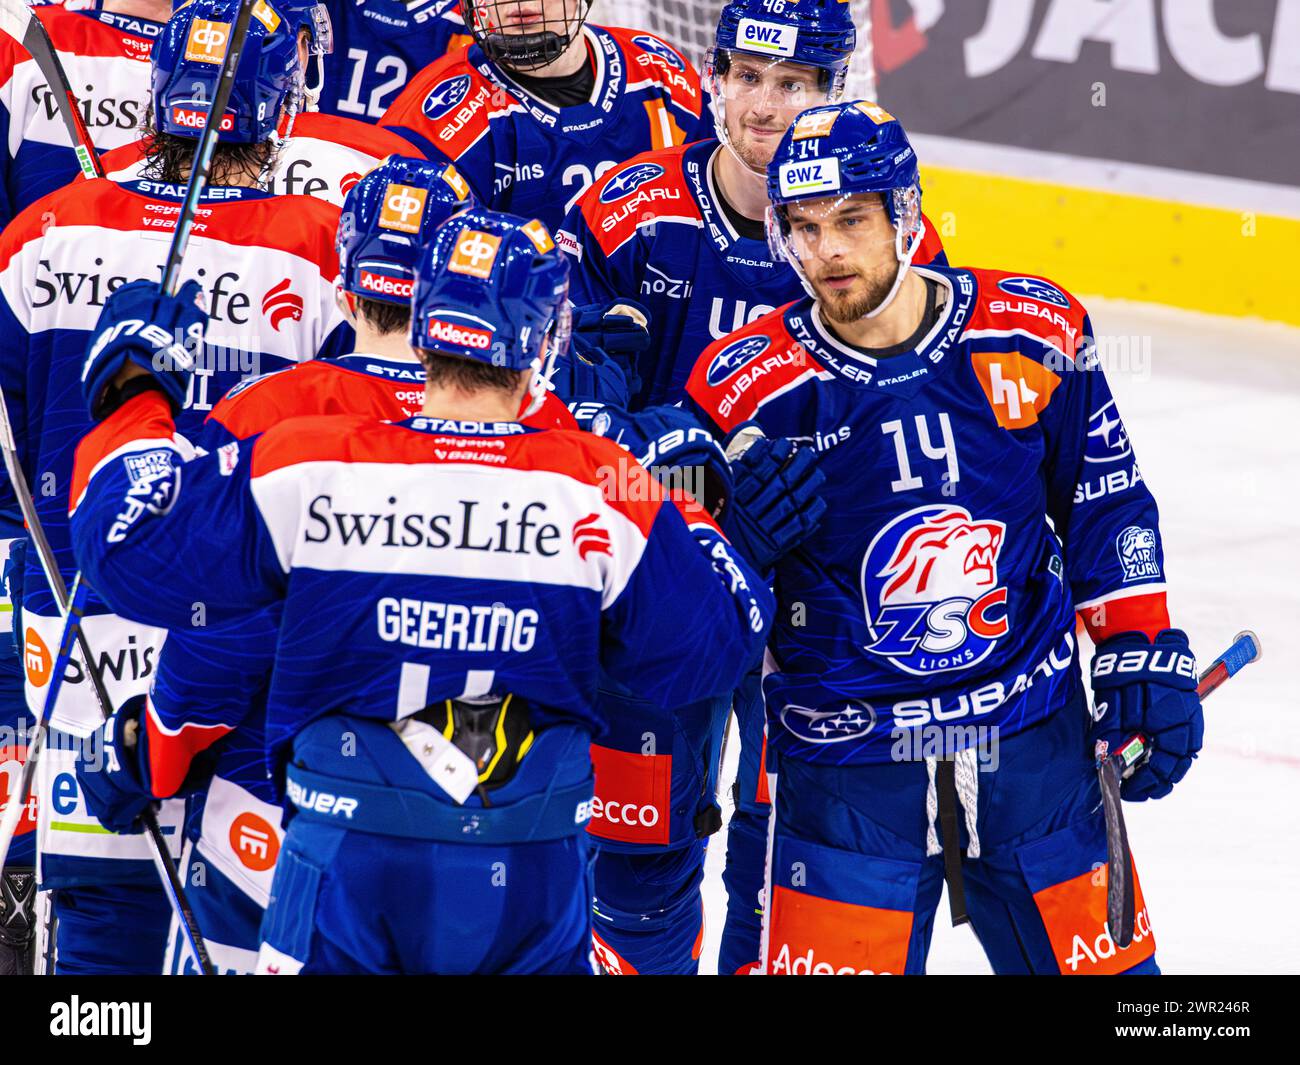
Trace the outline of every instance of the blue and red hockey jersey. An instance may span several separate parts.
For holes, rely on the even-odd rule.
[[[372,123],[377,122],[412,78],[436,60],[473,42],[464,24],[458,0],[324,0],[333,26],[334,52],[324,58],[325,77],[319,100],[320,111]]]
[[[737,233],[721,207],[711,165],[722,145],[713,137],[692,144],[643,153],[614,168],[596,182],[571,209],[556,236],[557,243],[576,260],[571,275],[571,299],[578,305],[631,297],[650,310],[654,349],[636,366],[642,385],[631,405],[633,409],[681,400],[690,371],[705,346],[804,294],[795,271],[784,261],[774,261],[766,240],[749,239]],[[926,234],[914,260],[918,264],[947,264],[940,238],[926,219]]]
[[[97,3],[70,10],[61,5],[42,6],[35,11],[50,37],[76,97],[91,140],[101,152],[121,146],[137,138],[150,95],[151,47],[163,24],[103,10]],[[0,133],[4,139],[4,150],[0,154],[0,228],[29,204],[80,176],[81,171],[50,87],[23,45],[0,30]]]
[[[273,758],[309,722],[334,711],[382,721],[397,721],[445,698],[509,691],[528,700],[535,726],[576,722],[598,734],[597,683],[601,667],[663,705],[680,704],[731,688],[760,649],[771,613],[771,595],[698,506],[665,493],[617,444],[582,432],[533,429],[515,422],[464,423],[420,416],[392,424],[346,415],[291,419],[256,437],[183,464],[168,406],[159,394],[132,399],[79,444],[71,521],[77,556],[90,581],[121,614],[143,623],[184,629],[198,594],[219,626],[272,607],[282,612],[269,700],[266,741]],[[187,728],[169,732],[148,716],[152,779],[171,782],[183,777],[192,750]],[[223,550],[178,556],[172,546],[209,536],[218,514]],[[609,469],[622,469],[622,491],[608,491]]]
[[[1097,356],[1088,315],[1078,300],[1043,278],[993,271],[927,267],[916,270],[948,295],[938,321],[916,350],[876,361],[832,336],[806,298],[773,312],[705,350],[691,376],[687,392],[721,433],[752,420],[770,437],[794,437],[817,449],[829,508],[816,534],[775,567],[780,608],[769,645],[772,660],[764,681],[769,743],[786,756],[831,763],[889,761],[893,743],[929,725],[997,726],[1005,737],[1062,707],[1080,683],[1074,635],[1076,610],[1096,638],[1133,628],[1153,633],[1168,626],[1157,509],[1139,471]]]
[[[229,625],[173,628],[163,648],[147,710],[160,729],[183,737],[190,756],[221,739],[222,743],[212,780],[203,794],[192,796],[187,806],[187,830],[203,859],[212,861],[225,877],[261,906],[266,907],[282,832],[277,792],[265,762],[265,713],[279,625],[279,609],[272,608]],[[193,442],[210,452],[261,433],[284,420],[305,415],[350,414],[394,422],[420,414],[425,375],[418,363],[354,353],[335,359],[314,360],[240,384],[216,405]],[[549,393],[541,409],[525,423],[538,428],[577,428],[564,404]],[[172,795],[182,780],[153,778],[158,797]]]
[[[72,184],[33,204],[0,235],[0,329],[7,340],[0,354],[0,374],[22,461],[46,533],[68,581],[75,569],[67,531],[67,495],[76,440],[91,427],[81,394],[81,370],[86,345],[108,294],[125,281],[160,275],[185,189],[148,181],[116,183],[104,179]],[[212,320],[180,425],[194,431],[220,397],[241,379],[338,350],[352,338],[334,302],[333,283],[338,270],[334,241],[339,209],[313,197],[276,197],[256,190],[216,186],[204,192],[182,274],[201,281]],[[47,670],[28,670],[35,689],[43,688],[57,633],[41,632],[40,618],[57,626],[58,613],[35,558],[28,556],[25,595],[28,622],[40,646],[28,647],[28,655],[45,662]],[[59,706],[79,701],[72,695],[88,685],[66,684]],[[12,505],[12,488],[4,481],[3,505]],[[110,637],[99,645],[107,650],[119,643]],[[143,681],[149,670],[131,670]]]
[[[644,32],[587,25],[583,32],[595,66],[595,86],[589,103],[559,109],[529,95],[474,45],[448,56],[422,71],[396,100],[381,122],[418,146],[430,160],[454,162],[481,201],[492,208],[538,218],[555,231],[567,211],[594,180],[624,160],[647,150],[681,144],[710,134],[712,123],[696,71],[683,56],[656,36]]]

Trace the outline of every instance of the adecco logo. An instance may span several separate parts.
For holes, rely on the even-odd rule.
[[[491,344],[493,334],[489,331],[476,329],[437,319],[431,319],[427,322],[426,331],[427,339],[477,350],[487,350]]]
[[[650,844],[667,844],[670,838],[669,811],[672,764],[671,755],[648,754],[617,750],[593,743],[591,753],[595,777],[595,792],[588,831],[597,837],[622,842]]]

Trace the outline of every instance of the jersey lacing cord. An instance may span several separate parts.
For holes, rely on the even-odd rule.
[[[980,858],[980,843],[977,828],[978,777],[977,750],[972,746],[953,755],[955,785],[958,801],[963,811],[970,840],[965,855],[973,859]],[[937,829],[939,807],[936,783],[937,757],[926,757],[928,784],[926,796],[927,824],[926,855],[933,856],[943,853]]]

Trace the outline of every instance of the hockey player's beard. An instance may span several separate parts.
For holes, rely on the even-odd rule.
[[[824,283],[826,278],[847,276],[843,269],[825,271],[811,283],[818,297],[823,315],[831,322],[845,324],[854,322],[864,317],[879,306],[889,294],[896,280],[899,267],[898,262],[870,276],[854,271],[862,285],[855,284],[849,289],[832,289]]]

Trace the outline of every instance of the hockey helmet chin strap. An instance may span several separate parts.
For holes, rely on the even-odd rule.
[[[924,222],[918,220],[914,236],[909,247],[904,251],[904,244],[908,235],[901,222],[896,225],[895,250],[899,265],[895,280],[888,293],[875,308],[863,316],[869,319],[878,316],[890,305],[898,293],[924,236],[925,230]]]

